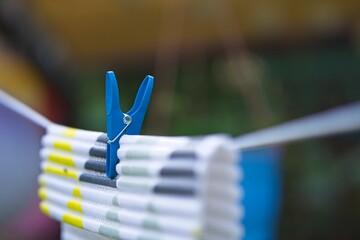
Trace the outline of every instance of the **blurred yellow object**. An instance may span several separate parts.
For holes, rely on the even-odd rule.
[[[127,63],[130,59],[138,62],[146,56],[150,57],[157,50],[159,37],[162,33],[163,17],[165,11],[183,11],[185,15],[185,20],[182,33],[181,44],[184,50],[205,49],[221,46],[221,30],[217,24],[222,21],[230,15],[233,22],[221,26],[231,32],[231,25],[239,27],[246,40],[253,40],[263,42],[269,38],[301,38],[330,33],[350,25],[357,19],[360,13],[360,0],[338,0],[326,1],[322,0],[310,1],[296,1],[280,0],[268,1],[264,0],[244,1],[230,0],[196,1],[192,0],[182,1],[177,0],[169,1],[158,0],[148,1],[134,1],[114,0],[102,1],[98,0],[84,1],[58,1],[32,0],[26,2],[30,11],[36,14],[41,21],[65,39],[69,45],[71,57],[85,61],[97,61],[96,59],[107,59],[112,58],[119,59]],[[234,35],[235,41],[238,36]],[[169,9],[168,5],[173,5]]]
[[[35,109],[39,110],[44,108],[45,103],[43,101],[46,95],[46,90],[45,83],[40,74],[30,63],[20,56],[4,48],[0,48],[0,89],[1,89],[25,103]]]

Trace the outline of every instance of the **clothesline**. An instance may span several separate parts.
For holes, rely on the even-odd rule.
[[[246,134],[235,138],[235,142],[234,147],[237,149],[244,149],[255,148],[263,146],[274,145],[298,141],[308,139],[332,135],[344,133],[352,131],[360,130],[360,102],[350,104],[315,114],[302,118],[294,120],[272,127]]]
[[[0,103],[6,107],[22,116],[36,124],[46,129],[52,122],[48,119],[28,106],[11,96],[0,89]]]
[[[235,139],[233,147],[239,150],[244,149],[255,148],[263,146],[282,144],[307,139],[344,133],[352,131],[360,130],[360,102],[357,102],[319,113],[271,127],[240,136]],[[4,92],[5,91],[0,90],[0,103],[6,107],[21,115],[36,124],[46,129],[52,122],[48,119],[23,103]]]

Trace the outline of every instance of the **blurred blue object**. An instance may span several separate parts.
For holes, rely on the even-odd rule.
[[[137,93],[133,107],[125,114],[122,111],[120,106],[119,91],[116,78],[112,71],[108,71],[106,74],[106,91],[107,133],[110,140],[107,145],[106,173],[109,178],[113,178],[117,175],[115,167],[118,162],[117,151],[119,148],[119,142],[117,139],[124,134],[134,135],[139,134],[150,99],[153,87],[154,78],[149,75],[144,79]]]
[[[22,117],[14,113],[10,110],[0,106],[0,163],[3,170],[0,176],[0,225],[5,221],[9,221],[26,208],[32,198],[36,198],[37,182],[37,177],[40,172],[38,154],[40,147],[40,139],[43,132]]]
[[[262,149],[248,150],[240,152],[241,160],[238,165],[242,166],[244,173],[244,178],[240,184],[243,186],[245,194],[240,203],[244,205],[245,211],[245,216],[242,222],[245,228],[245,240],[266,240],[277,239],[277,228],[280,210],[282,187],[282,180],[281,167],[282,151],[278,148],[260,148]]]

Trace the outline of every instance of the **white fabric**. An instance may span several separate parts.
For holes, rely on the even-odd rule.
[[[192,240],[210,238],[234,240],[243,238],[244,230],[238,223],[244,215],[244,210],[238,204],[244,193],[238,186],[238,182],[242,179],[242,172],[237,170],[237,161],[238,153],[230,148],[232,140],[224,135],[214,135],[202,137],[178,137],[132,136],[125,135],[121,138],[118,153],[120,161],[115,168],[119,175],[116,180],[117,189],[80,181],[82,173],[101,174],[84,169],[90,149],[96,143],[96,139],[101,133],[70,129],[53,125],[42,141],[44,147],[40,152],[43,172],[39,178],[40,187],[39,195],[42,199],[41,208],[45,213],[56,220],[74,225],[70,226],[63,224],[62,239],[93,239],[99,235],[119,239],[137,240],[145,237],[155,239]],[[67,130],[70,137],[63,136]],[[71,147],[70,151],[66,150],[67,146]]]

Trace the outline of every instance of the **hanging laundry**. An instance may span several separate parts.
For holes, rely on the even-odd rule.
[[[125,135],[119,140],[120,147],[117,152],[120,161],[116,166],[117,177],[110,179],[105,174],[106,144],[107,139],[105,133],[80,130],[51,124],[47,129],[47,133],[42,139],[43,147],[40,151],[42,173],[39,177],[40,188],[38,194],[41,199],[40,208],[48,216],[74,227],[107,237],[119,239],[239,239],[245,232],[238,223],[244,212],[238,203],[243,194],[237,184],[242,175],[237,170],[237,152],[229,148],[232,139],[225,135],[213,135],[201,137],[163,137],[134,135],[136,136]],[[66,239],[76,236],[86,239],[87,234],[63,224],[62,237]]]

